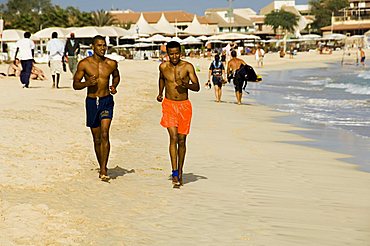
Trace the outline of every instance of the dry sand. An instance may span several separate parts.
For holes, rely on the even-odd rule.
[[[370,174],[358,171],[355,166],[337,160],[347,156],[286,142],[311,141],[289,132],[297,127],[274,122],[274,118],[282,114],[257,104],[250,98],[244,98],[245,105],[235,105],[232,90],[224,90],[224,103],[215,104],[212,90],[204,90],[190,95],[194,110],[192,129],[189,136],[184,178],[185,184],[181,189],[173,189],[169,180],[168,139],[167,132],[159,124],[162,109],[155,100],[157,93],[158,61],[122,61],[120,65],[122,82],[115,97],[115,114],[111,129],[111,153],[109,163],[109,173],[113,179],[108,183],[99,181],[90,131],[85,126],[84,100],[86,91],[74,91],[71,87],[71,76],[67,73],[63,74],[62,89],[51,89],[51,81],[31,81],[31,89],[22,89],[17,78],[0,78],[1,117],[0,140],[0,245],[235,245],[370,245]],[[266,54],[265,68],[256,68],[259,73],[266,73],[270,70],[326,66],[325,61],[340,62],[342,52],[336,52],[332,55],[319,55],[312,53],[300,53],[297,57],[280,59],[277,54]],[[209,59],[191,59],[192,64],[201,66],[199,77],[202,83],[206,81]],[[248,63],[255,65],[253,57],[244,57]],[[0,71],[6,71],[6,65],[0,65]],[[50,78],[47,66],[41,66]]]

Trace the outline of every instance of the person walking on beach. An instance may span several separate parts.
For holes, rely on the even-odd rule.
[[[255,53],[255,58],[257,62],[257,67],[263,67],[263,63],[265,52],[258,44],[257,49]]]
[[[74,75],[77,69],[77,62],[78,64],[77,57],[80,52],[80,45],[79,41],[75,39],[75,34],[71,32],[69,40],[68,38],[67,40],[64,49],[64,58],[65,56],[68,61],[68,64],[70,72]]]
[[[210,81],[212,76],[212,82],[214,86],[214,87],[216,102],[221,102],[222,91],[222,87],[226,79],[224,79],[225,73],[225,69],[223,64],[220,59],[220,57],[217,53],[214,60],[211,64],[209,68],[208,79],[206,86],[209,86]]]
[[[64,60],[63,58],[64,48],[64,44],[59,38],[58,40],[58,35],[57,31],[52,33],[52,38],[47,44],[47,50],[49,57],[49,65],[52,77],[52,79],[53,83],[52,88],[59,88],[60,75],[63,69]]]
[[[167,129],[170,138],[169,149],[172,171],[172,182],[175,188],[180,187],[183,183],[182,177],[183,173],[183,169],[186,151],[186,138],[189,133],[192,114],[192,106],[188,98],[188,90],[199,92],[200,86],[193,65],[180,59],[181,53],[181,47],[179,43],[175,41],[172,41],[167,43],[166,47],[169,60],[160,64],[159,69],[159,92],[157,98],[156,98],[158,102],[162,102],[162,116],[160,124]],[[165,89],[165,95],[163,98],[163,92]]]
[[[362,47],[359,47],[360,58],[360,62],[364,67],[365,65],[365,58],[366,58],[364,50],[363,51]]]
[[[111,123],[113,116],[114,101],[112,95],[117,93],[117,87],[120,81],[120,77],[117,62],[104,56],[106,52],[107,48],[106,42],[104,37],[98,35],[93,38],[92,43],[93,55],[80,61],[73,79],[73,88],[76,90],[87,88],[86,107],[86,116],[87,120],[86,125],[90,127],[93,139],[96,156],[100,167],[99,178],[103,181],[109,181],[109,177],[107,171],[107,166],[110,149],[109,132]],[[113,76],[112,85],[109,85],[109,79],[111,75]],[[84,78],[85,82],[81,82],[82,78]]]
[[[28,31],[24,33],[24,38],[21,39],[16,42],[16,50],[14,59],[14,63],[16,60],[18,55],[19,55],[19,59],[21,62],[22,70],[20,74],[20,80],[23,85],[23,88],[27,88],[29,87],[30,79],[34,58],[34,50],[35,46],[34,42],[30,39],[31,35],[32,34]]]
[[[234,79],[236,71],[239,69],[240,69],[241,66],[247,64],[241,59],[237,58],[237,53],[235,50],[231,52],[231,56],[232,58],[228,61],[227,68],[227,73],[228,83],[233,82],[235,90],[235,93],[238,106],[239,105],[241,105],[242,94],[243,88],[243,81],[238,81]]]

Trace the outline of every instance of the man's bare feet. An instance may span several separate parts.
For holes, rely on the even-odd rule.
[[[99,174],[99,178],[102,180],[100,181],[109,182],[110,178],[107,173],[107,172],[106,168],[105,170],[100,170]]]
[[[172,180],[173,188],[179,188],[180,184],[179,175],[178,170],[173,170],[172,173]]]

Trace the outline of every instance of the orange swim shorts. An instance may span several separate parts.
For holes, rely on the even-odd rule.
[[[190,133],[190,126],[192,115],[192,106],[189,100],[179,101],[175,101],[164,98],[162,104],[162,118],[160,123],[164,128],[173,127],[178,127],[178,133],[186,135]]]

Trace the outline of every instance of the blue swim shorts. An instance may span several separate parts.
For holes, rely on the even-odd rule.
[[[95,128],[100,126],[100,123],[102,119],[112,119],[113,117],[114,100],[112,95],[106,95],[108,96],[94,98],[88,97],[86,97],[86,126],[88,127]]]

